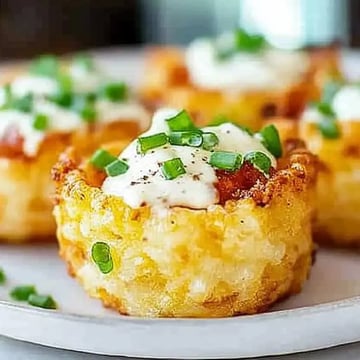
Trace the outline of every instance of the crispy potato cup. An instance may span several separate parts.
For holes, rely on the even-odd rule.
[[[320,166],[318,175],[316,203],[317,213],[314,228],[314,240],[322,244],[350,247],[360,247],[360,231],[359,227],[360,217],[360,195],[358,190],[360,185],[359,173],[360,165],[360,148],[359,144],[360,132],[360,125],[358,121],[337,121],[342,137],[335,139],[326,139],[319,131],[316,124],[303,121],[297,122],[285,119],[278,119],[271,122],[276,125],[283,140],[299,137],[303,139],[310,151],[318,155],[320,162]]]
[[[310,63],[309,70],[301,81],[289,88],[281,91],[253,91],[237,93],[207,90],[198,88],[191,83],[185,63],[184,54],[180,49],[163,47],[150,49],[147,57],[145,77],[141,91],[141,95],[147,105],[153,109],[161,105],[178,108],[185,108],[194,116],[200,125],[205,125],[216,116],[221,115],[255,130],[260,129],[264,117],[279,116],[288,116],[295,117],[299,115],[308,101],[318,99],[321,86],[330,78],[340,78],[338,51],[336,45],[322,48],[316,48],[308,50]]]
[[[242,194],[240,199],[227,201],[224,205],[213,205],[203,210],[195,210],[182,207],[173,207],[160,215],[147,206],[134,209],[125,204],[120,197],[103,194],[101,187],[105,174],[94,170],[88,163],[84,163],[72,149],[63,154],[53,170],[53,177],[57,188],[56,205],[54,209],[61,256],[68,265],[70,274],[76,277],[91,296],[102,300],[104,304],[124,314],[148,317],[222,317],[261,312],[283,297],[299,292],[310,271],[313,247],[311,233],[312,204],[316,173],[316,160],[305,148],[293,150],[279,161],[279,170],[264,184],[257,184]],[[103,274],[92,260],[92,246],[99,241],[104,242],[109,246],[113,264],[112,272]],[[120,147],[113,144],[108,150],[115,155],[119,153]]]
[[[103,143],[113,140],[115,138],[131,141],[141,130],[140,123],[130,120],[103,124],[98,123],[92,126],[68,134],[60,133],[54,133],[47,135],[40,147],[38,154],[34,157],[26,157],[22,150],[22,139],[16,134],[7,134],[7,138],[0,140],[0,172],[1,178],[0,199],[0,241],[15,243],[27,241],[43,241],[54,237],[56,228],[52,213],[53,206],[51,196],[54,192],[54,188],[50,174],[52,166],[56,163],[59,155],[67,146],[76,145],[82,155],[88,155]]]

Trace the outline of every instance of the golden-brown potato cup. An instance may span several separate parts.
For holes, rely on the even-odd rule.
[[[309,150],[318,156],[321,163],[318,176],[316,202],[317,213],[314,228],[314,240],[322,244],[342,246],[360,246],[360,230],[359,226],[360,220],[360,180],[359,176],[360,166],[360,123],[356,121],[337,122],[342,136],[336,139],[326,139],[318,129],[316,124],[303,121],[297,122],[285,119],[279,119],[271,122],[276,125],[279,130],[282,139],[289,139],[298,136],[304,140]]]
[[[308,101],[318,99],[321,85],[330,78],[340,78],[338,52],[335,46],[330,47],[308,50],[310,62],[309,70],[299,82],[291,87],[282,91],[252,91],[235,94],[201,89],[191,83],[185,63],[183,50],[175,48],[155,48],[150,50],[147,57],[144,81],[141,91],[141,96],[150,107],[155,108],[161,105],[178,108],[184,108],[191,112],[201,126],[206,124],[218,115],[223,115],[237,122],[256,130],[260,128],[264,117],[278,116],[288,116],[295,117],[299,115]]]
[[[279,169],[265,184],[256,183],[249,191],[243,192],[239,200],[229,200],[223,205],[214,205],[205,210],[196,210],[180,207],[170,208],[166,214],[159,216],[147,206],[136,209],[130,208],[118,197],[104,194],[100,188],[105,175],[93,170],[89,164],[82,165],[73,150],[63,154],[53,173],[57,186],[56,205],[54,209],[61,257],[67,262],[70,273],[77,278],[91,296],[101,299],[104,304],[124,314],[149,317],[221,317],[261,312],[283,297],[299,292],[309,273],[312,260],[311,215],[316,166],[315,158],[303,149],[296,149],[280,160]],[[102,274],[91,258],[91,246],[98,241],[106,242],[110,246],[114,269],[108,274]],[[114,154],[119,154],[119,148],[112,146],[109,150]]]
[[[50,176],[51,168],[56,162],[60,153],[69,145],[76,145],[82,155],[88,155],[103,143],[115,139],[122,139],[130,141],[142,130],[138,121],[129,120],[110,123],[98,123],[72,133],[55,133],[47,135],[40,147],[38,154],[31,158],[25,156],[22,150],[22,140],[15,132],[6,134],[5,138],[0,140],[0,177],[1,181],[0,194],[0,241],[10,242],[39,241],[54,237],[56,228],[52,213],[52,203],[51,196],[55,190]]]

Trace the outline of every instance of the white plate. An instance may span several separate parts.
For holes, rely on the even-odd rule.
[[[124,317],[102,307],[98,301],[89,299],[75,281],[65,274],[65,265],[58,259],[56,247],[50,245],[45,247],[35,246],[16,247],[0,246],[0,264],[5,270],[8,277],[8,282],[5,287],[0,287],[0,334],[14,338],[55,347],[102,354],[165,358],[233,358],[262,356],[297,352],[318,349],[360,340],[360,295],[360,266],[359,255],[347,252],[324,250],[320,251],[310,279],[301,294],[280,303],[268,313],[260,315],[239,317],[227,319],[202,320],[186,319],[162,319],[158,320]],[[32,308],[8,301],[8,291],[14,286],[21,284],[35,284],[39,292],[52,294],[61,307],[59,311],[49,311]]]
[[[0,334],[13,338],[55,347],[102,354],[165,358],[233,358],[263,356],[313,350],[353,342],[360,340],[360,255],[337,251],[322,250],[319,254],[310,279],[301,294],[293,297],[275,306],[270,313],[259,315],[215,320],[139,319],[120,316],[102,307],[98,301],[89,299],[75,281],[66,276],[65,267],[57,256],[55,246],[30,246],[20,247],[0,246],[0,266],[4,268],[9,278],[6,287],[0,287]],[[136,85],[141,77],[143,66],[141,51],[127,50],[114,51],[108,50],[95,54],[102,65],[112,73]],[[60,310],[55,312],[36,309],[9,302],[8,293],[11,287],[20,284],[35,284],[39,292],[52,294],[60,306]],[[344,56],[345,66],[350,73],[355,74],[354,70],[358,65],[358,54],[352,53]]]

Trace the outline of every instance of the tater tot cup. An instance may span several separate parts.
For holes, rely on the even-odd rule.
[[[22,150],[22,141],[17,134],[8,136],[0,141],[0,176],[1,180],[0,195],[0,242],[20,243],[27,241],[42,241],[54,238],[56,228],[52,213],[53,204],[51,198],[54,192],[54,188],[50,174],[52,166],[56,163],[59,155],[67,146],[76,145],[83,156],[88,155],[103,143],[115,139],[124,139],[124,145],[136,136],[142,129],[139,123],[130,119],[111,123],[98,123],[70,133],[56,133],[48,134],[40,146],[38,153],[33,157],[27,157]]]
[[[321,86],[328,80],[340,77],[338,51],[336,47],[330,47],[308,50],[310,64],[308,70],[298,82],[287,88],[279,91],[272,90],[266,91],[254,91],[230,92],[203,89],[192,84],[185,62],[183,50],[175,48],[160,47],[150,49],[147,56],[145,77],[141,90],[141,95],[144,101],[150,108],[154,109],[159,106],[166,106],[187,109],[194,117],[199,125],[203,125],[208,123],[217,116],[223,116],[257,131],[261,126],[264,117],[279,116],[285,116],[298,117],[309,100],[318,100]]]
[[[78,156],[71,150],[63,154],[53,170],[53,175],[57,188],[56,205],[54,209],[61,256],[68,265],[70,273],[78,279],[89,295],[102,300],[104,304],[123,314],[147,317],[223,317],[261,312],[283,297],[299,292],[311,269],[313,246],[311,232],[312,207],[316,173],[316,159],[304,149],[296,149],[279,161],[279,169],[264,185],[256,184],[238,200],[229,200],[223,205],[213,205],[203,211],[174,206],[161,215],[148,206],[134,209],[125,204],[120,197],[104,194],[100,187],[105,175],[93,170],[87,163],[81,165]],[[96,242],[103,242],[109,246],[113,266],[112,270],[104,275],[92,258],[92,248]],[[119,153],[120,148],[112,146],[111,151],[114,155]]]
[[[315,241],[325,245],[333,245],[345,247],[360,247],[360,242],[360,195],[359,191],[360,183],[359,173],[360,165],[360,123],[356,121],[337,121],[341,136],[336,139],[326,139],[318,129],[317,124],[304,121],[296,122],[289,119],[278,119],[270,122],[276,125],[283,140],[299,137],[304,140],[308,149],[318,156],[320,162],[316,192],[316,220],[313,227]]]

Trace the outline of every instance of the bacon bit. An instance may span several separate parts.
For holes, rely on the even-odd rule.
[[[3,135],[0,139],[0,156],[5,157],[10,157],[10,158],[22,156],[24,155],[23,148],[24,138],[20,134],[18,128],[15,126],[9,126]]]
[[[218,191],[219,195],[219,203],[224,204],[228,200],[235,200],[243,197],[244,193],[251,189],[255,184],[265,184],[269,180],[263,173],[252,166],[249,162],[245,162],[239,170],[232,172],[221,170],[216,170],[218,181],[215,185]],[[274,175],[275,169],[271,168],[270,176]]]

